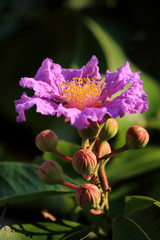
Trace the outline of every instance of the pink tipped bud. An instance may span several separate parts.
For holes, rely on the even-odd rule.
[[[57,146],[58,140],[57,136],[53,131],[49,130],[45,130],[41,132],[36,136],[35,142],[38,149],[45,152],[51,152],[55,151],[55,150]]]
[[[97,136],[99,129],[100,128],[98,123],[96,122],[91,122],[89,126],[85,129],[79,130],[78,132],[81,138],[82,137],[84,139],[92,139]]]
[[[63,172],[62,168],[57,162],[53,161],[47,161],[45,162],[40,166],[38,174],[41,181],[46,184],[51,185],[60,183],[62,179]]]
[[[76,190],[76,194],[75,197],[77,204],[83,208],[83,209],[88,210],[92,209],[93,208],[98,208],[101,200],[101,195],[99,190],[97,186],[92,184],[83,184]]]
[[[127,130],[126,135],[126,146],[130,149],[135,149],[144,148],[147,144],[149,140],[149,135],[147,131],[142,127],[137,125],[133,126]]]
[[[101,142],[100,140],[97,140],[94,145],[94,149],[93,150],[97,157],[98,158],[102,157],[107,154],[111,153],[111,149],[110,144],[106,141]]]
[[[95,154],[91,151],[87,149],[83,149],[79,150],[74,154],[72,162],[73,167],[75,171],[83,175],[89,175],[95,168],[97,164],[97,160]]]
[[[108,118],[104,124],[101,131],[99,135],[100,140],[102,141],[106,141],[112,138],[117,134],[118,128],[118,124],[116,120],[112,118]]]

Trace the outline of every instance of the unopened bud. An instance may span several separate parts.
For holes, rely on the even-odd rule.
[[[147,131],[142,127],[137,125],[133,126],[127,130],[126,135],[126,146],[130,149],[135,149],[144,148],[147,144],[149,140],[149,135]]]
[[[56,148],[58,143],[58,139],[57,136],[53,131],[49,130],[45,130],[41,132],[37,135],[35,140],[37,148],[42,151],[47,152],[51,152],[55,151]]]
[[[47,161],[45,162],[40,166],[38,174],[41,181],[46,184],[51,185],[60,183],[60,182],[62,179],[63,172],[62,168],[57,162],[53,161]]]
[[[81,138],[82,137],[84,139],[92,139],[97,136],[99,129],[100,128],[98,123],[96,122],[91,122],[89,126],[85,129],[78,130],[78,132]]]
[[[106,141],[114,137],[117,133],[118,129],[118,125],[117,121],[113,118],[108,118],[104,124],[101,131],[99,135],[100,140],[102,141]]]
[[[94,145],[94,149],[93,150],[97,157],[98,158],[102,157],[107,154],[111,153],[111,149],[110,144],[106,141],[101,142],[101,140],[97,140]]]
[[[73,167],[75,171],[83,175],[86,174],[84,175],[89,175],[95,168],[97,164],[97,160],[95,154],[91,151],[87,149],[83,149],[79,150],[74,154],[72,162]]]
[[[101,200],[101,195],[99,190],[97,186],[93,184],[83,184],[76,190],[76,194],[75,197],[77,204],[83,208],[83,209],[88,210],[92,209],[93,208],[98,208]]]

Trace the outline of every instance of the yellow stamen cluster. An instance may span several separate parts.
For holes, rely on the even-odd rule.
[[[95,76],[90,79],[88,75],[86,78],[79,78],[75,77],[72,81],[68,81],[61,84],[60,85],[61,89],[64,89],[62,93],[62,96],[70,106],[71,107],[75,107],[81,110],[82,110],[86,107],[92,107],[98,102],[100,94],[105,86],[105,83],[101,81],[98,81],[96,76]]]

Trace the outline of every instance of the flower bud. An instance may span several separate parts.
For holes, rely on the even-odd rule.
[[[74,154],[72,162],[73,167],[75,171],[83,175],[86,174],[84,175],[89,175],[95,168],[97,164],[97,160],[95,154],[91,151],[87,149],[83,149],[79,150]]]
[[[57,162],[53,161],[47,161],[45,162],[40,166],[38,174],[41,181],[46,184],[51,185],[60,183],[60,182],[62,179],[63,172],[62,168]]]
[[[49,130],[45,130],[41,132],[36,136],[35,142],[38,149],[45,152],[53,152],[56,148],[58,143],[58,139],[56,134],[53,131]]]
[[[130,149],[135,149],[144,148],[147,144],[149,140],[149,135],[147,131],[142,127],[140,126],[136,125],[131,127],[127,130],[126,135],[126,146]]]
[[[98,139],[95,143],[94,146],[93,152],[96,154],[97,158],[103,157],[105,155],[111,153],[111,149],[110,144],[106,141],[100,142],[102,141]]]
[[[103,141],[108,140],[114,137],[117,133],[118,129],[118,125],[117,121],[113,118],[108,118],[104,124],[101,131],[99,135],[100,140]]]
[[[77,204],[83,208],[83,209],[88,210],[92,209],[93,208],[98,208],[101,200],[101,195],[99,190],[97,186],[93,184],[83,184],[76,190],[76,194],[75,197]]]
[[[98,123],[96,122],[91,122],[89,126],[85,129],[78,130],[78,132],[81,138],[82,137],[84,139],[92,139],[97,136],[99,129],[100,128]]]

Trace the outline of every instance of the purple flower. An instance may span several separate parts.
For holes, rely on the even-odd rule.
[[[88,63],[80,69],[64,69],[58,64],[53,63],[51,59],[45,59],[34,78],[25,77],[20,80],[20,86],[24,88],[29,88],[34,90],[34,94],[32,97],[28,97],[24,92],[20,99],[15,101],[16,111],[19,115],[17,118],[17,122],[26,121],[24,111],[29,109],[35,104],[37,107],[36,111],[44,115],[53,115],[57,114],[57,118],[64,114],[66,121],[71,121],[71,125],[75,126],[78,129],[86,128],[90,123],[90,121],[97,122],[104,122],[105,120],[104,116],[107,114],[114,118],[119,117],[123,117],[126,112],[130,114],[136,113],[139,111],[143,114],[148,108],[147,94],[143,91],[142,82],[140,79],[139,72],[132,73],[128,61],[114,73],[106,71],[106,78],[103,82],[99,70],[97,56],[93,56]],[[131,86],[126,90],[123,89],[129,82]],[[121,90],[123,90],[118,96],[114,97],[113,95]]]

